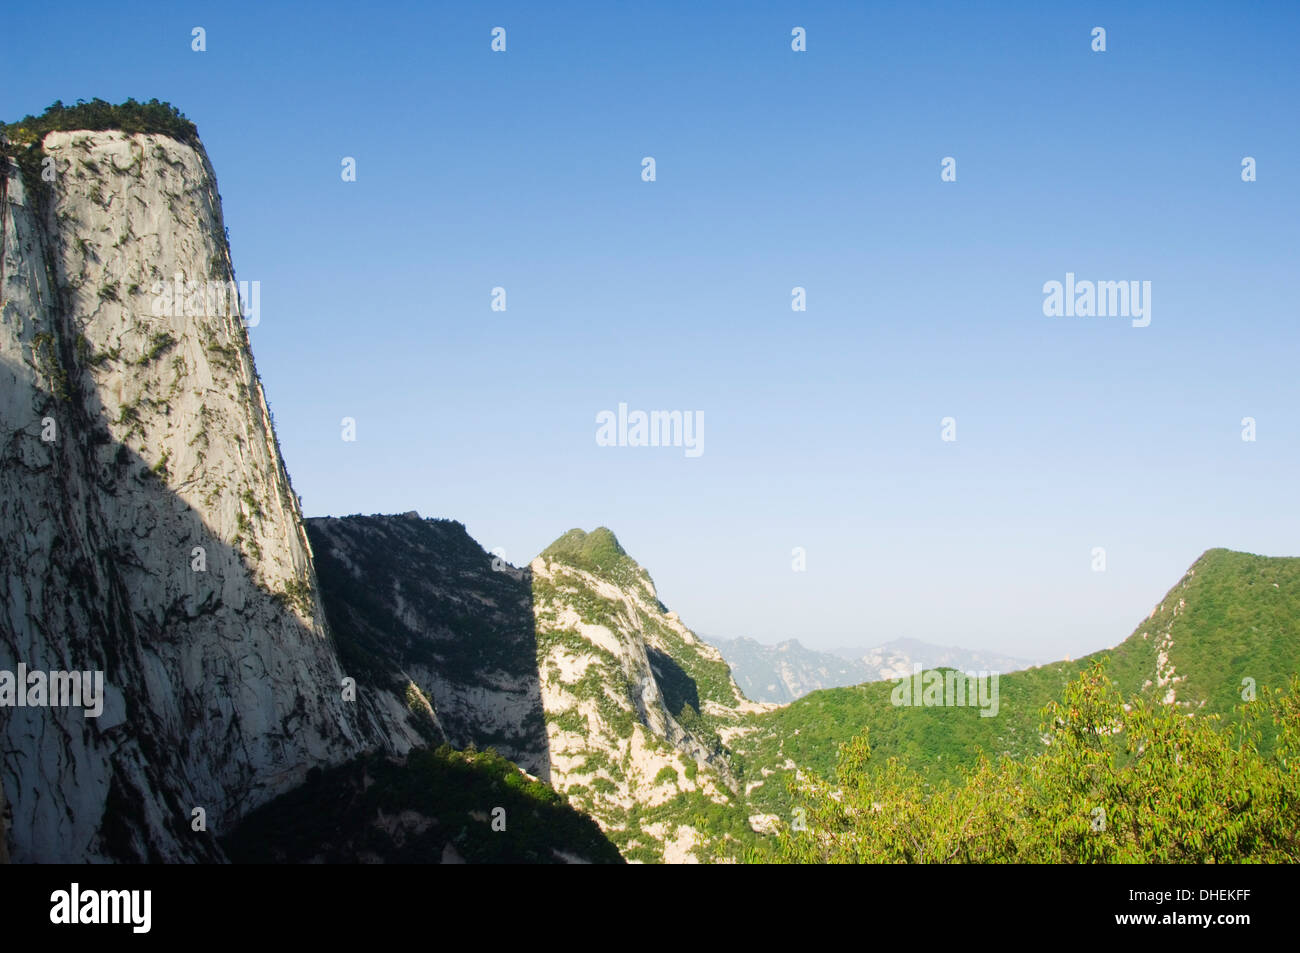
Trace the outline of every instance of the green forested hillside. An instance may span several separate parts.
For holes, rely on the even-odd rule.
[[[1217,715],[1190,716],[1176,705],[1143,696],[1127,703],[1098,660],[1082,673],[1045,712],[1045,748],[1038,757],[980,759],[957,783],[928,784],[894,757],[878,763],[866,731],[842,747],[833,781],[804,776],[796,782],[790,823],[782,828],[775,847],[767,842],[748,852],[749,859],[823,863],[1294,863],[1300,859],[1300,675],[1292,679],[1286,692],[1268,688],[1253,700],[1241,702],[1232,723]],[[1259,750],[1263,727],[1271,729],[1276,743],[1270,753]]]
[[[607,529],[564,534],[532,569],[497,572],[459,525],[408,517],[311,521],[325,603],[351,671],[400,671],[426,688],[449,735],[487,738],[541,759],[538,767],[577,809],[597,818],[604,830],[494,756],[423,751],[402,768],[379,758],[337,770],[254,815],[227,847],[239,859],[369,856],[386,859],[557,859],[556,849],[593,858],[635,860],[935,860],[1167,860],[1289,857],[1298,849],[1285,832],[1297,800],[1295,773],[1274,743],[1277,727],[1269,717],[1255,719],[1259,737],[1231,735],[1249,698],[1274,698],[1272,711],[1294,716],[1275,701],[1300,667],[1300,560],[1212,550],[1201,556],[1123,643],[1079,660],[998,675],[996,714],[985,718],[974,698],[964,707],[894,705],[895,680],[814,692],[781,709],[760,711],[742,699],[721,656],[698,640],[659,601],[648,576]],[[487,661],[511,685],[531,684],[541,716],[487,730],[487,720],[514,709],[476,681]],[[482,818],[505,795],[512,797],[510,837],[498,836]],[[1093,807],[1103,807],[1114,824],[1107,837],[1089,837]],[[1193,775],[1169,765],[1167,753],[1196,751]],[[307,801],[326,805],[327,825],[305,808]],[[807,838],[791,829],[795,816],[807,817]],[[374,576],[357,578],[362,563]]]
[[[1061,662],[999,676],[999,715],[981,718],[979,708],[901,707],[890,704],[893,681],[815,692],[781,709],[750,718],[751,732],[734,743],[739,771],[746,782],[764,781],[750,794],[754,809],[786,816],[790,803],[785,781],[792,765],[823,778],[832,775],[840,746],[869,728],[875,771],[892,756],[930,782],[957,779],[961,767],[972,765],[978,754],[1022,758],[1043,752],[1040,710],[1061,696],[1067,685],[1094,662],[1105,658],[1107,676],[1125,699],[1171,700],[1185,713],[1232,715],[1252,683],[1256,694],[1266,687],[1284,689],[1291,674],[1300,670],[1300,558],[1272,558],[1214,548],[1200,557],[1128,639],[1115,647],[1072,662]],[[1261,748],[1270,749],[1272,731],[1265,725]]]

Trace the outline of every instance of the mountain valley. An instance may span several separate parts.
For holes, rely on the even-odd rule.
[[[0,862],[380,862],[666,863],[771,861],[797,832],[802,783],[842,784],[836,766],[870,742],[859,781],[906,771],[924,797],[966,779],[984,757],[1031,765],[1051,746],[1044,712],[1098,665],[1124,704],[1233,728],[1255,696],[1284,691],[1300,666],[1300,559],[1208,549],[1123,641],[1082,659],[1033,665],[1015,658],[898,640],[845,655],[808,650],[797,641],[705,640],[661,600],[652,578],[606,526],[565,531],[524,567],[493,558],[457,521],[407,514],[306,517],[292,486],[236,295],[228,310],[160,308],[151,289],[174,276],[237,288],[215,175],[194,125],[166,104],[93,102],[8,124],[0,162],[0,456],[0,667],[103,672],[107,698],[98,719],[65,707],[17,707],[0,695]],[[899,705],[893,690],[918,662],[926,669],[998,672],[996,718],[975,707]],[[1266,727],[1245,753],[1270,758],[1292,791],[1298,776],[1285,733]]]

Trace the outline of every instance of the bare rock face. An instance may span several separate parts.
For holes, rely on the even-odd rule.
[[[624,552],[608,529],[569,532],[526,568],[516,568],[484,551],[457,522],[402,515],[308,519],[328,615],[346,670],[356,672],[371,695],[393,694],[409,683],[431,702],[439,727],[454,747],[492,747],[562,793],[575,806],[589,813],[615,842],[643,859],[684,860],[698,855],[698,834],[681,820],[702,805],[734,804],[737,788],[723,736],[760,707],[744,700],[721,656],[661,605],[649,575]]]
[[[258,807],[300,786],[312,768],[352,763],[369,751],[404,757],[419,745],[489,746],[566,794],[621,845],[645,859],[692,859],[700,840],[683,818],[698,806],[733,801],[737,794],[724,737],[749,709],[721,657],[660,604],[652,583],[607,530],[568,533],[524,570],[488,556],[457,523],[404,516],[311,520],[310,537],[283,465],[240,308],[213,173],[202,148],[163,135],[75,131],[49,133],[41,146],[56,176],[48,184],[0,158],[0,723],[0,849],[17,862],[225,860],[221,841]],[[23,671],[81,673],[103,693],[81,705],[47,697],[16,705],[14,675]]]
[[[97,719],[76,707],[0,707],[0,780],[13,813],[9,838],[13,861],[222,859],[215,838],[255,806],[297,784],[313,765],[336,763],[377,745],[401,753],[418,739],[401,706],[369,696],[346,700],[342,673],[323,618],[311,550],[280,455],[237,301],[203,293],[234,282],[214,175],[202,150],[164,136],[107,132],[50,132],[43,145],[58,175],[48,186],[25,181],[6,160],[0,312],[0,670],[103,672],[105,706]]]
[[[737,786],[723,738],[743,716],[761,709],[744,698],[719,652],[702,641],[660,602],[650,575],[623,551],[611,531],[601,528],[589,533],[573,529],[530,564],[542,695],[547,718],[552,784],[574,804],[592,815],[628,855],[671,862],[699,860],[700,833],[682,820],[683,797],[720,805],[736,802]]]
[[[347,672],[355,672],[372,695],[395,694],[407,686],[429,702],[441,736],[455,747],[493,748],[537,778],[550,780],[550,764],[537,664],[536,639],[529,574],[487,554],[467,533],[463,525],[451,520],[425,520],[413,512],[397,516],[357,516],[309,519],[306,524],[316,556],[327,613]]]

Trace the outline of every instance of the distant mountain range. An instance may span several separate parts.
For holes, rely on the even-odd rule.
[[[899,678],[912,673],[917,662],[924,668],[950,667],[966,671],[1009,672],[1030,667],[1035,661],[979,651],[933,645],[914,639],[895,639],[873,648],[842,648],[826,651],[811,650],[793,638],[770,646],[745,637],[733,639],[706,637],[709,642],[717,647],[732,669],[736,681],[747,697],[755,701],[785,704],[817,690]]]

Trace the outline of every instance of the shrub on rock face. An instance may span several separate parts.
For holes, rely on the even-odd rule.
[[[48,133],[59,131],[93,131],[118,130],[131,135],[142,133],[165,135],[197,149],[202,149],[195,124],[173,106],[155,99],[142,104],[130,98],[117,106],[97,98],[89,102],[79,101],[70,107],[57,100],[39,116],[29,115],[14,123],[0,123],[0,156],[12,156],[19,165],[25,185],[35,195],[47,195],[47,184],[42,175],[42,164],[45,156],[42,144]],[[91,161],[87,167],[98,171]]]
[[[677,771],[672,765],[667,765],[659,770],[654,779],[654,786],[667,783],[676,784],[679,776]]]
[[[74,106],[66,106],[58,100],[39,116],[28,116],[17,122],[0,127],[11,143],[25,145],[39,144],[49,132],[84,130],[88,131],[119,130],[129,134],[148,133],[165,135],[192,146],[198,146],[197,126],[173,106],[155,99],[142,104],[131,98],[116,106],[96,97],[89,102],[79,100]]]

